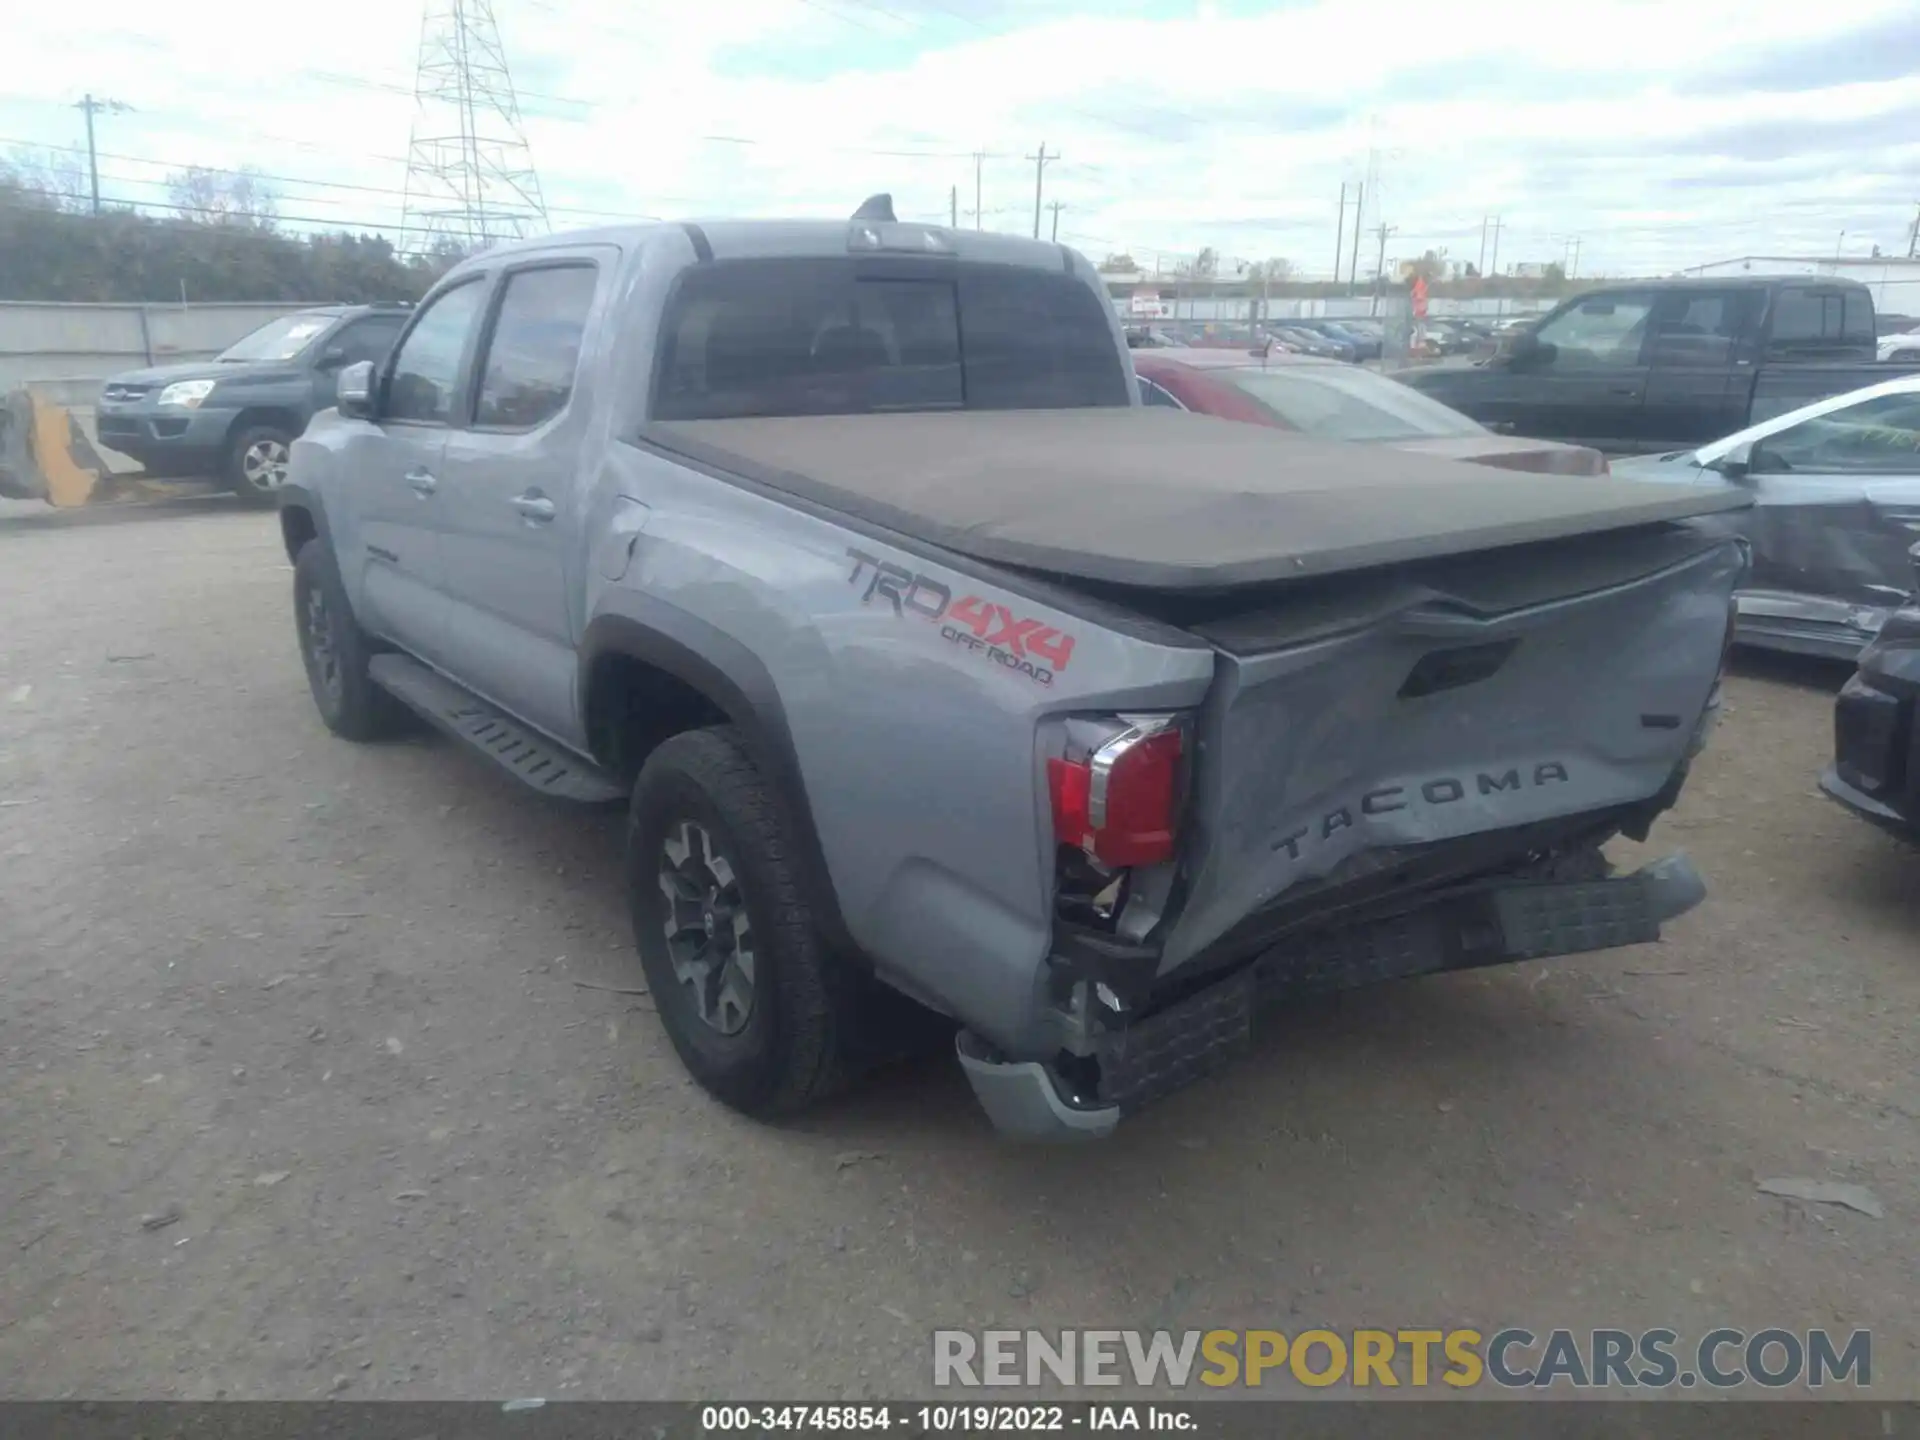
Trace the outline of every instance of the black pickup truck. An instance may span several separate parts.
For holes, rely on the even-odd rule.
[[[1870,290],[1858,282],[1821,277],[1638,281],[1592,290],[1562,303],[1484,362],[1412,371],[1400,377],[1405,383],[1497,430],[1626,453],[1689,449],[1820,399],[1889,378],[1891,367],[1877,361],[1874,305]]]

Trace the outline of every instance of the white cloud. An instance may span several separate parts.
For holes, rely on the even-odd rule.
[[[982,190],[989,227],[1030,226],[1034,169],[1024,158],[1042,140],[1065,157],[1047,172],[1047,197],[1065,202],[1060,229],[1084,248],[1284,254],[1309,273],[1331,269],[1339,186],[1369,180],[1367,223],[1397,226],[1388,254],[1441,245],[1471,258],[1484,215],[1503,216],[1505,259],[1553,259],[1578,235],[1585,269],[1658,269],[1732,253],[1831,250],[1837,234],[1903,251],[1920,136],[1920,32],[1909,0],[1839,0],[1817,7],[1777,0],[1591,0],[1571,13],[1524,0],[1455,0],[1444,8],[1395,0],[1322,0],[1257,9],[1245,0],[1135,0],[1082,11],[1056,0],[997,6],[973,0],[651,0],[495,0],[555,224],[587,223],[590,211],[626,214],[840,214],[874,189],[893,189],[902,214],[944,216],[952,186],[972,209],[975,149],[989,151]],[[319,221],[397,221],[420,11],[385,0],[337,0],[296,28],[232,0],[177,0],[165,9],[105,0],[81,41],[50,11],[9,19],[10,98],[0,102],[0,135],[74,145],[82,118],[67,107],[85,88],[133,103],[137,113],[101,120],[107,193],[157,202],[165,169],[194,162],[281,175],[282,212]]]

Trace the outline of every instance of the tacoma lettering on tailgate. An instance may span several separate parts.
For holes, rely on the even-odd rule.
[[[1291,860],[1301,860],[1303,842],[1319,843],[1331,840],[1337,832],[1354,827],[1359,820],[1420,806],[1431,809],[1464,800],[1470,792],[1483,796],[1569,782],[1566,764],[1548,760],[1528,767],[1515,766],[1498,773],[1477,772],[1470,776],[1441,776],[1412,785],[1391,785],[1369,791],[1354,805],[1344,805],[1325,814],[1317,824],[1303,826],[1271,841],[1271,850],[1285,850]]]
[[[847,553],[854,563],[848,583],[862,589],[862,603],[884,598],[900,617],[910,613],[937,625],[942,639],[1047,686],[1070,663],[1075,638],[1035,619],[1017,617],[1009,607],[974,594],[955,599],[950,587],[930,576],[919,574],[850,547]]]

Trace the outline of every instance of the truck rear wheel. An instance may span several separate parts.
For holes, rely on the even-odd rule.
[[[314,700],[323,722],[336,734],[353,741],[370,741],[400,732],[408,721],[403,705],[371,679],[367,668],[375,647],[353,616],[332,552],[324,540],[316,538],[303,544],[296,559],[294,578],[294,611],[301,656]]]
[[[790,821],[734,727],[686,731],[662,743],[647,760],[635,785],[628,824],[627,883],[637,950],[667,1036],[692,1076],[715,1097],[750,1116],[768,1118],[792,1113],[840,1088],[867,980],[832,952],[815,925],[795,859]]]

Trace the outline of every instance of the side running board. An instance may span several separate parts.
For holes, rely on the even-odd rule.
[[[610,774],[577,757],[411,657],[385,652],[369,659],[369,677],[424,718],[456,738],[465,741],[529,787],[545,795],[581,803],[601,803],[623,800],[626,794]]]

